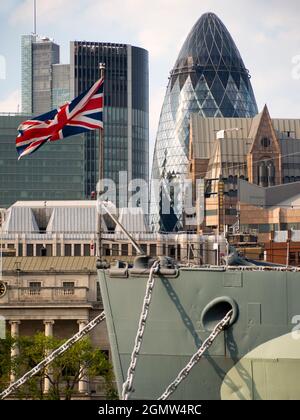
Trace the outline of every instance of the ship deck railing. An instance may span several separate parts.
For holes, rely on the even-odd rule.
[[[293,272],[298,272],[300,271],[300,267],[288,266],[233,266],[214,266],[210,265],[196,266],[186,266],[182,265],[181,264],[180,269],[197,270],[201,270],[206,271],[210,270],[217,271],[229,271],[227,270],[234,271],[279,271],[286,272],[284,271]]]

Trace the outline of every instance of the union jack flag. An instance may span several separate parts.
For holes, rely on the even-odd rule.
[[[27,121],[23,122],[18,128],[19,133],[16,139],[16,147],[19,159],[26,155],[33,153],[47,142],[60,140],[66,137],[71,136],[91,130],[99,129],[103,129],[103,78],[101,78],[90,88],[71,101],[56,109]]]

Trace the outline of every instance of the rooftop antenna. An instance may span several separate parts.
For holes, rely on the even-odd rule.
[[[37,9],[36,0],[34,0],[34,33],[33,31],[34,35],[36,35],[37,17]]]

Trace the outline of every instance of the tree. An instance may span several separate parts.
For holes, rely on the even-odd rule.
[[[66,352],[57,358],[46,368],[42,370],[16,391],[16,397],[20,399],[64,399],[69,400],[76,395],[78,387],[78,382],[88,376],[90,380],[99,376],[103,378],[105,390],[107,398],[113,398],[117,396],[113,386],[113,372],[112,367],[105,355],[101,350],[93,348],[91,342],[87,337],[77,342]],[[60,340],[53,337],[47,337],[42,333],[38,333],[31,337],[19,337],[15,342],[11,339],[2,340],[6,352],[1,363],[2,351],[0,357],[0,375],[1,373],[1,366],[7,364],[8,354],[12,345],[18,345],[19,349],[19,355],[10,360],[9,367],[3,370],[3,382],[5,383],[9,375],[8,369],[14,371],[17,377],[21,376],[39,363],[49,353],[63,344],[65,340]],[[44,393],[44,383],[46,377],[50,383],[50,388],[47,394]]]
[[[14,341],[9,335],[8,337],[4,339],[0,339],[0,391],[1,391],[6,388],[9,384],[11,368],[11,349],[14,343]]]

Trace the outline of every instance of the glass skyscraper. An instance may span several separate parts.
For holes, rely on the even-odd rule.
[[[124,44],[79,41],[71,42],[71,81],[72,97],[80,94],[99,78],[99,63],[106,63],[104,91],[105,95],[104,114],[104,177],[111,179],[119,186],[119,171],[126,171],[128,175],[128,180],[139,178],[148,182],[148,175],[149,107],[148,52],[144,49]],[[87,197],[95,190],[98,179],[98,160],[99,132],[90,132],[85,135],[85,193]],[[117,193],[117,206],[122,200],[127,200],[127,191],[119,191]]]
[[[31,117],[21,114],[15,115],[0,115],[0,208],[7,207],[20,200],[80,200],[84,199],[84,175],[85,171],[84,158],[84,139],[82,134],[49,144],[44,145],[40,150],[28,157],[18,160],[15,145],[15,141],[19,124]]]
[[[57,108],[72,99],[70,95],[70,64],[52,64],[52,85],[51,90],[52,100],[51,109]]]
[[[182,225],[182,206],[171,206],[171,214],[162,214],[162,197],[165,193],[167,184],[174,179],[182,179],[187,172],[189,145],[189,126],[191,113],[197,113],[205,117],[252,117],[258,113],[256,102],[250,80],[250,75],[230,34],[219,18],[214,13],[206,13],[198,20],[192,29],[182,47],[170,76],[168,85],[161,112],[154,153],[152,171],[152,179],[161,181],[160,188],[151,188],[151,218],[153,228],[158,231],[166,231],[179,230]],[[168,197],[169,201],[173,202],[175,197]]]
[[[104,126],[104,177],[114,181],[117,188],[116,205],[126,207],[128,198],[127,185],[131,179],[143,179],[148,184],[149,176],[149,95],[148,52],[144,49],[125,44],[117,44],[96,42],[76,41],[70,43],[70,64],[59,64],[59,46],[48,38],[42,38],[37,35],[24,35],[22,39],[22,111],[28,115],[38,115],[53,109],[77,96],[91,86],[99,77],[99,63],[106,63],[104,94],[105,101],[103,114]],[[83,172],[82,177],[83,191],[80,184],[78,191],[74,191],[76,197],[83,199],[91,197],[91,193],[96,190],[98,179],[98,163],[99,131],[93,131],[82,135],[82,145],[83,149],[82,162]],[[119,185],[119,172],[125,185],[123,189]],[[37,151],[38,156],[43,151]],[[124,173],[127,172],[127,180]]]
[[[33,113],[33,114],[37,115],[50,111],[52,106],[52,64],[59,64],[59,46],[47,37],[40,37],[37,35],[23,35],[21,42],[22,92],[22,112],[29,114]]]
[[[36,35],[23,35],[21,39],[21,92],[22,108],[22,112],[27,114],[31,114],[32,110],[32,45],[36,39]]]

